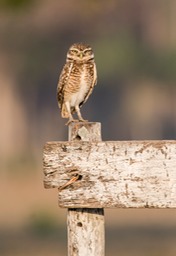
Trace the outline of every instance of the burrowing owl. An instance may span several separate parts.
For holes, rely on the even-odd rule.
[[[69,118],[67,124],[74,121],[78,121],[78,120],[74,120],[72,115],[75,111],[78,117],[79,121],[87,121],[82,118],[80,108],[84,102],[86,102],[92,91],[95,85],[97,80],[97,76],[96,67],[94,59],[94,54],[91,47],[89,45],[80,43],[74,43],[69,49],[67,55],[66,63],[63,68],[62,72],[61,72],[57,88],[57,94],[58,104],[61,109],[61,116],[64,118]]]

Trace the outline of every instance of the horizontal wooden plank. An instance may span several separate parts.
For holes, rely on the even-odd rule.
[[[116,207],[151,208],[176,208],[176,141],[128,141],[84,142],[77,142],[48,142],[44,148],[44,184],[45,188],[59,187],[64,189],[59,191],[59,205],[62,207],[75,208],[90,208],[107,207],[112,208]],[[78,179],[70,185],[64,185],[77,175]]]

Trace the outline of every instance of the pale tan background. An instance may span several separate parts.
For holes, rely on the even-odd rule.
[[[108,0],[86,0],[82,1],[70,0],[65,1],[57,0],[0,0],[0,7],[0,127],[0,255],[7,256],[66,255],[66,210],[57,208],[57,190],[44,190],[42,180],[42,149],[45,142],[55,140],[67,140],[67,128],[64,124],[66,120],[61,120],[57,105],[55,93],[59,74],[63,65],[68,47],[73,43],[81,41],[91,44],[94,49],[98,72],[98,84],[89,100],[82,109],[83,115],[91,121],[97,121],[102,123],[103,140],[159,139],[176,139],[176,0]],[[176,255],[176,210],[122,210],[106,210],[106,227],[107,255],[134,256],[132,255],[169,256]]]

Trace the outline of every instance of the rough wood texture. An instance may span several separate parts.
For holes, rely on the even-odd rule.
[[[71,123],[69,127],[68,140],[71,141],[87,141],[92,142],[99,141],[103,140],[101,138],[101,123],[87,122],[88,123],[84,122],[84,123],[79,122],[77,123]]]
[[[105,242],[104,219],[104,211],[102,208],[98,209],[94,208],[92,209],[88,209],[84,208],[80,209],[75,208],[73,209],[68,209],[67,221],[68,239],[68,256],[82,256],[86,255],[93,256],[103,256],[105,251]],[[87,141],[91,142],[96,141],[101,141],[101,123],[72,123],[69,127],[69,141]]]
[[[105,142],[76,142],[55,142],[47,143],[44,150],[44,170],[45,176],[44,183],[46,188],[59,187],[71,178],[74,173],[79,174],[79,180],[66,188],[59,193],[59,205],[62,207],[90,207],[96,208],[99,207],[131,207],[138,208],[142,207],[153,208],[176,208],[176,141],[127,141]]]
[[[104,214],[103,209],[89,209],[83,208],[85,209],[69,209],[68,212],[67,220],[68,230],[68,255],[71,256],[82,256],[86,255],[93,256],[104,256],[104,245],[105,241],[104,234]]]

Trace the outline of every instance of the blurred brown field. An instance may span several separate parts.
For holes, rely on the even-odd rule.
[[[67,140],[67,128],[65,124],[66,120],[61,119],[56,100],[56,88],[59,74],[65,61],[67,49],[72,43],[81,41],[91,44],[94,50],[98,73],[98,83],[89,100],[82,109],[83,114],[89,121],[102,122],[102,140],[176,139],[176,4],[175,0],[150,1],[142,0],[79,1],[73,0],[64,1],[52,0],[1,0],[0,5],[0,140],[0,255],[4,256],[43,255],[67,255],[66,232],[66,209],[60,209],[57,205],[57,190],[47,190],[43,188],[42,153],[45,142],[56,140]],[[134,256],[176,256],[176,219],[175,210],[131,209],[114,209],[105,211],[106,227],[106,255]]]

